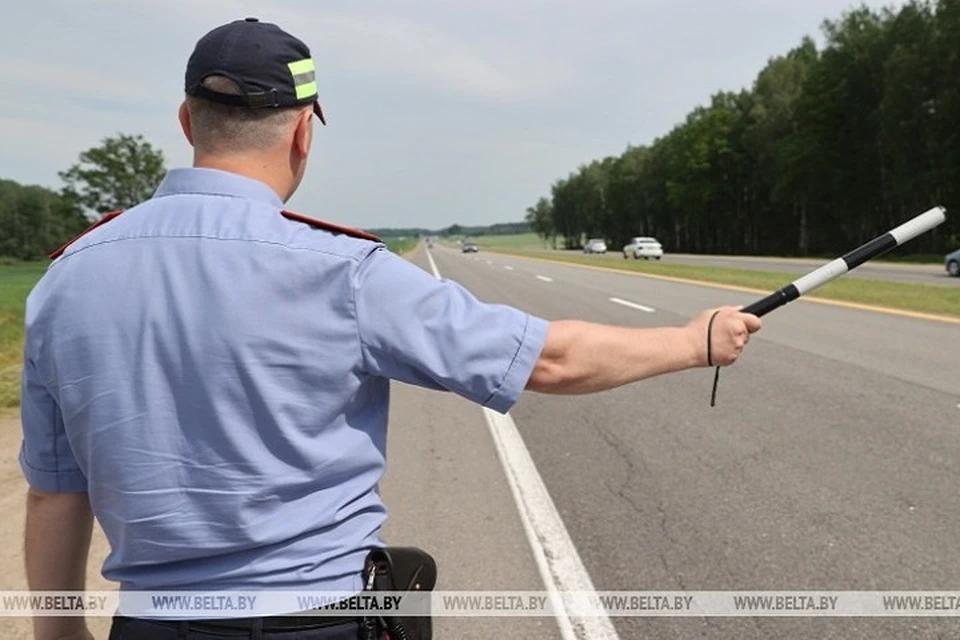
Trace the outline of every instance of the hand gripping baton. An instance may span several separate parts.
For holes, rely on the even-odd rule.
[[[773,293],[743,308],[741,312],[762,316],[796,299],[854,269],[862,264],[883,254],[931,230],[946,221],[946,210],[938,205],[834,260],[814,270]],[[717,367],[711,399],[711,406],[715,405],[716,391],[720,367]]]

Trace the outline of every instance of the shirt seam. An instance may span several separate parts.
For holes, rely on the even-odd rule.
[[[379,245],[371,249],[362,259],[358,258],[354,266],[354,278],[351,279],[353,283],[350,288],[350,292],[353,305],[360,357],[361,366],[363,371],[368,371],[368,359],[365,350],[369,352],[370,346],[366,345],[362,336],[359,308],[357,303],[356,282],[359,277],[359,271],[364,261],[369,259],[380,249]]]
[[[354,272],[351,278],[351,286],[349,287],[354,313],[355,326],[358,340],[358,346],[361,366],[361,370],[367,371],[367,361],[364,349],[365,345],[362,336],[359,308],[357,303],[356,284],[356,280],[359,276],[359,272],[360,260],[354,266]]]
[[[155,235],[142,235],[107,239],[91,243],[78,248],[62,256],[60,260],[55,261],[50,267],[94,247],[126,241],[161,238],[172,239],[198,239],[259,244],[280,247],[292,251],[303,251],[347,259],[357,262],[361,260],[360,256],[332,252],[317,248],[295,246],[273,241],[259,239],[227,238],[202,234],[159,234]]]

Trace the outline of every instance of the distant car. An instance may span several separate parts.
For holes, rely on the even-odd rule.
[[[601,239],[591,239],[584,245],[583,252],[589,254],[599,253],[600,254],[605,254],[607,250],[606,243]]]
[[[652,258],[658,260],[662,259],[664,252],[661,244],[655,237],[633,237],[631,242],[623,247],[623,256],[625,260],[632,256],[635,259],[643,258],[648,260]]]
[[[948,274],[955,277],[960,277],[960,249],[959,249],[945,256],[945,268]]]
[[[479,247],[474,243],[467,242],[462,245],[462,253],[475,253],[479,251]]]

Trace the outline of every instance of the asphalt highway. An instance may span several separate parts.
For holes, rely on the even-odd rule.
[[[390,464],[383,492],[393,511],[389,532],[393,540],[435,549],[441,561],[441,589],[542,589],[548,580],[605,590],[661,591],[960,590],[960,445],[960,325],[800,301],[771,313],[739,363],[721,373],[717,407],[708,406],[712,371],[704,369],[665,376],[602,394],[572,397],[526,394],[511,412],[512,421],[552,507],[518,501],[515,484],[530,481],[530,471],[501,464],[510,448],[482,409],[453,396],[396,385]],[[548,319],[574,318],[631,326],[679,325],[704,307],[753,302],[751,294],[493,254],[466,255],[438,246],[431,253],[440,276],[460,282],[483,300],[514,305]],[[755,617],[632,618],[610,616],[562,636],[563,619],[440,619],[437,637],[728,638],[960,638],[960,618],[789,618]],[[429,271],[433,270],[425,250],[418,250],[412,260]]]

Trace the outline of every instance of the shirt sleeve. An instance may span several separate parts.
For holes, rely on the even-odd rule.
[[[23,437],[19,458],[21,468],[29,485],[38,490],[50,492],[79,493],[87,491],[87,480],[76,460],[65,432],[61,413],[55,401],[40,378],[33,363],[25,359],[22,376],[21,393],[21,418]]]
[[[429,388],[449,391],[504,414],[513,406],[526,386],[546,340],[547,321],[506,305],[484,303],[454,281],[436,279],[417,266],[383,248],[372,252],[359,266],[354,284],[356,311],[364,368],[367,373]]]

